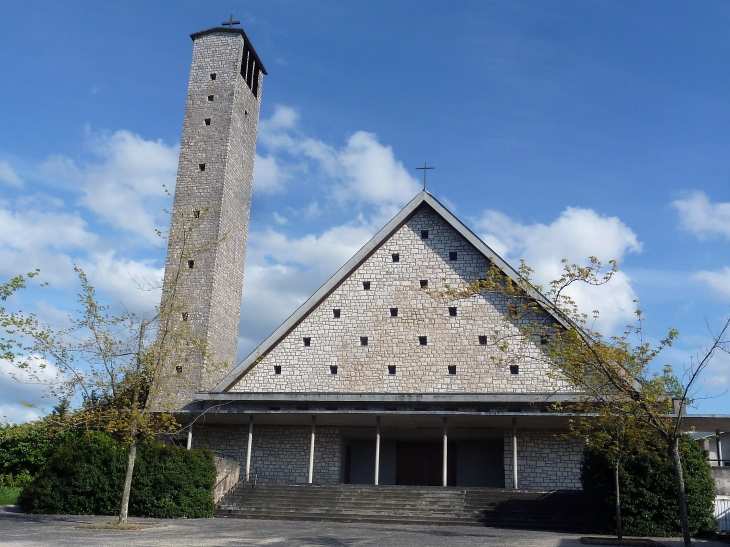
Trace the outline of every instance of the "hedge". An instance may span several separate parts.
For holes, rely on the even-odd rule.
[[[629,455],[622,464],[620,476],[621,513],[623,530],[626,535],[664,537],[676,537],[682,534],[677,497],[677,489],[671,461],[667,450],[656,450],[649,453]],[[690,528],[692,536],[715,531],[713,503],[715,496],[715,487],[707,461],[707,454],[690,438],[686,436],[680,440],[680,449],[683,468]],[[581,479],[588,504],[590,525],[593,532],[612,534],[616,532],[614,471],[602,452],[594,449],[586,449],[583,456]]]
[[[52,514],[83,514],[114,515],[119,513],[126,467],[126,448],[117,441],[100,432],[92,432],[79,438],[70,440],[57,449],[35,479],[22,490],[19,500],[20,507],[26,512]],[[140,444],[138,450],[130,497],[129,514],[133,516],[164,518],[189,518],[212,517],[214,509],[213,494],[216,478],[216,471],[213,453],[209,450],[187,450],[151,441]]]

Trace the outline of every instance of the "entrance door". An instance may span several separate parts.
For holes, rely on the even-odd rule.
[[[403,485],[442,486],[442,470],[443,444],[436,442],[402,442],[397,444],[396,453],[396,485]],[[450,487],[455,485],[456,467],[456,447],[455,443],[448,443],[447,483]]]

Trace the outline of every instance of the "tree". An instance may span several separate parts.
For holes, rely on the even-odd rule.
[[[606,433],[612,440],[597,436],[592,442],[602,443],[615,455],[619,466],[621,436],[638,427],[648,427],[655,431],[663,441],[673,464],[684,543],[691,546],[685,490],[679,447],[687,406],[696,398],[699,379],[717,351],[730,352],[730,316],[717,331],[710,330],[711,342],[688,363],[679,378],[670,366],[664,366],[661,373],[657,372],[655,363],[662,351],[671,346],[678,336],[678,330],[670,328],[666,336],[653,346],[646,338],[641,309],[636,309],[636,325],[630,325],[618,336],[608,338],[589,327],[589,318],[598,318],[598,310],[589,315],[581,311],[576,303],[567,293],[572,284],[598,286],[608,283],[617,271],[617,263],[610,260],[607,272],[597,257],[590,257],[587,267],[569,263],[564,259],[562,276],[551,282],[548,290],[543,296],[541,287],[531,282],[532,270],[522,261],[517,279],[507,276],[493,264],[484,278],[462,287],[448,287],[435,295],[439,297],[460,298],[474,297],[486,292],[497,293],[507,300],[504,324],[496,326],[490,340],[502,353],[504,359],[513,360],[536,359],[549,364],[556,378],[563,380],[578,393],[580,401],[574,408],[595,423],[591,430],[597,432],[612,419],[618,428],[612,427]],[[525,351],[525,340],[532,341],[541,351]]]
[[[8,360],[33,381],[41,382],[41,372],[55,366],[55,379],[46,385],[46,394],[51,397],[79,403],[69,412],[66,408],[65,426],[100,430],[124,442],[127,447],[126,473],[119,515],[119,523],[127,522],[130,493],[138,445],[146,438],[178,432],[179,427],[172,413],[176,408],[167,395],[170,385],[181,386],[195,378],[195,374],[181,375],[182,364],[210,374],[222,367],[210,359],[204,338],[179,318],[187,307],[182,294],[187,275],[184,266],[191,257],[219,242],[207,240],[203,246],[194,246],[192,234],[205,215],[206,210],[197,214],[189,213],[178,226],[183,226],[176,235],[177,267],[172,272],[159,307],[145,317],[126,311],[112,315],[110,306],[102,304],[83,270],[75,266],[81,289],[78,298],[79,309],[64,326],[44,324],[34,315],[0,308],[0,325],[8,336],[0,339],[0,357]],[[38,275],[37,271],[18,276],[0,286],[0,297],[4,301],[16,292],[25,288],[30,280]]]

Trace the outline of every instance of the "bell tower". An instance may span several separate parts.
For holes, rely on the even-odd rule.
[[[172,393],[167,393],[178,409],[193,400],[194,392],[211,389],[235,364],[257,133],[263,77],[267,73],[243,29],[233,27],[232,17],[227,27],[214,28],[190,35],[194,44],[168,244],[163,292],[163,311],[166,301],[176,301],[168,321],[168,328],[184,327],[205,342],[209,353],[205,361],[225,364],[213,372],[206,372],[202,355],[193,355],[183,363],[171,355],[165,368],[165,376],[179,375]],[[165,329],[162,324],[158,333],[158,342]]]

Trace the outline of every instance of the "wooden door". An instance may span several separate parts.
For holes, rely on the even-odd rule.
[[[396,451],[396,485],[442,486],[442,470],[443,444],[438,442],[402,442],[397,444]],[[448,443],[447,484],[451,486],[455,485],[456,467],[456,447],[454,443]]]

